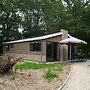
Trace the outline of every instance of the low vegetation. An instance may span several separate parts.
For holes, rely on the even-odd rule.
[[[58,62],[56,63],[43,63],[29,62],[23,62],[16,64],[20,59],[21,61],[21,58],[17,59],[13,58],[15,57],[10,56],[6,55],[8,56],[0,56],[0,73],[4,73],[9,71],[11,69],[13,72],[13,80],[15,80],[16,76],[17,75],[15,75],[17,70],[23,71],[21,70],[27,70],[32,69],[33,70],[42,69],[46,71],[43,73],[43,77],[49,81],[50,81],[55,78],[59,78],[58,77],[59,72],[63,71],[65,64],[65,63]]]
[[[43,76],[44,76],[44,78],[48,80],[49,81],[50,81],[55,78],[58,78],[58,73],[62,71],[63,71],[65,64],[66,63],[58,63],[60,62],[56,63],[41,63],[29,62],[25,62],[20,64],[15,65],[15,69],[18,70],[19,68],[20,71],[25,70],[31,69],[35,70],[40,69],[45,69],[46,70]]]
[[[51,81],[53,79],[58,77],[58,75],[54,72],[50,70],[49,70],[45,72],[44,77],[46,79],[49,81]]]
[[[17,64],[15,67],[16,69],[20,69],[24,70],[31,69],[36,69],[47,68],[51,68],[55,69],[56,68],[60,70],[61,69],[62,71],[62,69],[65,64],[66,63],[58,63],[60,62],[54,63],[42,63],[28,62],[23,62],[25,63]]]

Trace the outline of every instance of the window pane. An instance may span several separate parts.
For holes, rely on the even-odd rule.
[[[41,43],[36,43],[35,47],[36,45],[36,51],[41,51]]]
[[[10,48],[14,48],[14,44],[10,44]]]
[[[30,43],[30,51],[33,51],[33,43]]]
[[[30,51],[41,51],[41,42],[40,41],[36,41],[34,42],[30,42]]]

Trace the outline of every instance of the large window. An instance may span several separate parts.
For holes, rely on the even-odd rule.
[[[30,42],[30,51],[41,51],[41,42],[39,41],[33,41],[35,42]]]

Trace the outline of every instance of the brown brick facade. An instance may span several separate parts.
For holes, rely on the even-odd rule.
[[[39,40],[41,41],[41,51],[30,51],[30,42],[29,41],[27,42],[14,43],[14,47],[13,48],[9,48],[11,49],[7,51],[5,49],[5,45],[3,45],[4,49],[3,47],[3,52],[4,54],[8,54],[16,57],[23,57],[24,59],[31,60],[40,61],[45,62],[46,60],[46,45],[47,47],[46,43],[47,41],[58,42],[58,43],[63,39],[68,38],[68,32],[64,30],[62,30],[62,33],[64,34],[53,37],[43,40]],[[58,44],[57,56],[59,60],[66,60],[68,56],[68,47],[66,45],[62,45]]]

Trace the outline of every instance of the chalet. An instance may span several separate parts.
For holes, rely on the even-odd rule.
[[[3,45],[3,51],[4,55],[10,55],[18,58],[21,57],[24,59],[29,60],[40,61],[44,62],[48,61],[52,61],[67,60],[68,58],[68,46],[65,44],[60,44],[60,41],[71,37],[68,33],[68,31],[63,29],[61,29],[61,31],[57,33],[52,34],[38,37],[25,39],[13,41],[8,42],[4,42]]]

